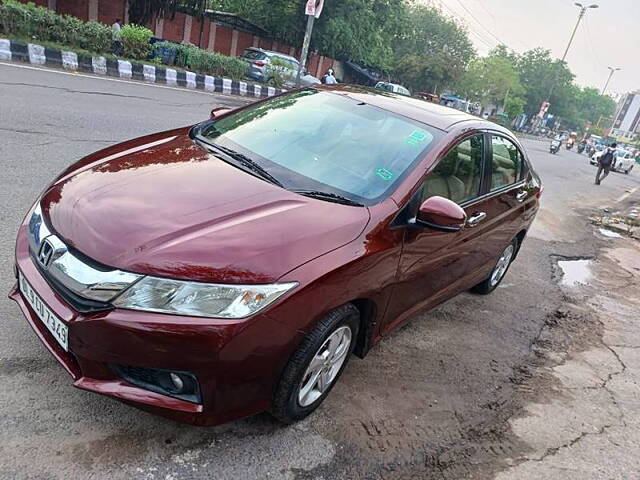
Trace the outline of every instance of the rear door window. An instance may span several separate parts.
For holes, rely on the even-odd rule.
[[[460,204],[467,202],[479,196],[481,184],[484,146],[484,136],[480,134],[463,141],[452,149],[442,158],[434,169],[428,176],[423,186],[423,200],[433,196],[441,196]]]
[[[523,166],[523,155],[515,144],[509,140],[500,136],[492,135],[492,155],[490,169],[491,167],[491,182],[490,187],[491,191],[499,189],[517,182],[521,177]]]
[[[249,60],[262,60],[266,58],[266,54],[262,52],[254,50],[246,49],[243,54],[242,57]]]

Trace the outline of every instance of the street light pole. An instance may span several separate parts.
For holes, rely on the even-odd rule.
[[[598,8],[600,5],[594,4],[587,6],[583,6],[581,3],[577,2],[574,4],[579,7],[580,11],[579,16],[568,43],[562,58],[563,63],[564,62],[574,38],[579,25],[583,18],[586,13],[587,9],[594,8]]]
[[[580,24],[588,9],[599,8],[599,5],[595,3],[585,7],[582,3],[576,2],[574,4],[580,8],[580,12],[578,18],[567,45],[561,60],[561,62],[564,62],[571,46],[578,28]],[[547,96],[546,102],[550,102],[550,99],[553,93],[555,86],[557,82],[557,76],[551,84],[549,92]]]
[[[613,75],[616,71],[620,70],[620,68],[614,68],[610,66],[608,67],[607,67],[610,71],[606,82],[601,92],[601,95],[604,95],[611,79]]]

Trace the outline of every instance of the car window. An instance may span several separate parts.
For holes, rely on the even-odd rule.
[[[289,189],[309,189],[326,191],[342,195],[364,204],[373,204],[390,192],[436,142],[442,136],[442,132],[424,124],[345,96],[309,88],[284,95],[250,106],[210,124],[199,133],[211,143],[220,144],[241,152],[259,163]]]
[[[428,176],[423,186],[423,200],[432,196],[442,196],[460,204],[479,196],[482,173],[482,165],[484,145],[484,135],[476,135],[463,141],[447,153]]]
[[[261,60],[267,57],[263,52],[252,50],[246,49],[243,54],[242,57],[249,60]]]
[[[491,190],[495,190],[507,185],[514,183],[519,179],[522,167],[522,155],[514,143],[504,137],[496,136],[492,136],[492,148],[493,152],[491,166]]]

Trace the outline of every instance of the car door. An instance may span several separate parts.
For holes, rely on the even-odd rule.
[[[459,232],[443,232],[428,228],[405,227],[403,246],[393,293],[387,311],[386,320],[382,330],[383,335],[399,325],[414,312],[422,308],[432,306],[472,286],[482,280],[480,269],[488,261],[489,253],[487,238],[490,234],[488,226],[492,224],[488,210],[491,200],[485,194],[486,190],[489,136],[481,131],[462,139],[439,159],[436,165],[425,179],[407,208],[415,215],[419,206],[426,198],[437,195],[447,198],[459,204],[467,214],[467,225]]]

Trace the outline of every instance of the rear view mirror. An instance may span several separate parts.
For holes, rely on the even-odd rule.
[[[420,207],[416,220],[416,224],[438,230],[449,232],[455,232],[460,230],[465,224],[467,216],[465,212],[459,205],[452,201],[443,197],[437,196],[433,196],[424,201]]]
[[[210,118],[211,120],[215,120],[222,116],[231,111],[231,109],[227,107],[221,107],[216,107],[211,110],[210,114]]]

